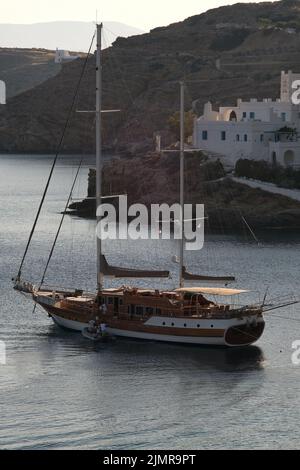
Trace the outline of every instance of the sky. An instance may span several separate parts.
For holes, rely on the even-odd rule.
[[[53,0],[49,1],[41,0],[11,0],[1,2],[1,10],[0,23],[29,23],[56,21],[95,21],[96,17],[96,11],[98,11],[98,19],[106,21],[116,21],[130,25],[148,31],[152,28],[170,24],[219,6],[237,3],[238,0],[188,0],[184,1],[174,0],[97,0],[86,0],[82,2],[79,0]],[[247,0],[239,0],[239,2],[247,3]]]

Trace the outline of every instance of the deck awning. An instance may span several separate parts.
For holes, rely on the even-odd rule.
[[[192,287],[188,288],[180,288],[176,289],[176,292],[195,294],[211,295],[224,296],[231,296],[249,292],[250,291],[236,289],[220,288],[198,287]]]

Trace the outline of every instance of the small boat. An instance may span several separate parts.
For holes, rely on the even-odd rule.
[[[85,338],[95,342],[107,342],[114,339],[114,337],[108,333],[106,332],[102,333],[97,331],[90,331],[90,329],[89,327],[82,329],[82,336]]]

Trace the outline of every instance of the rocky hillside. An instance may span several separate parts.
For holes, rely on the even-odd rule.
[[[185,203],[204,204],[207,218],[206,230],[221,232],[248,231],[243,216],[249,225],[257,230],[275,229],[288,230],[300,230],[300,203],[283,196],[272,194],[237,183],[226,177],[222,164],[218,161],[211,161],[206,159],[199,153],[185,155]],[[171,205],[179,200],[179,155],[175,153],[159,155],[154,153],[141,157],[116,159],[106,165],[103,172],[104,195],[117,194],[128,194],[128,204],[143,203],[150,209],[151,204],[158,204],[167,203]],[[95,217],[95,202],[89,199],[79,203],[74,203],[69,208],[75,210],[77,215],[85,217]],[[89,176],[88,197],[95,196],[95,171],[91,170]],[[117,200],[112,198],[111,203],[116,203],[117,210]]]
[[[234,103],[238,97],[249,98],[278,97],[280,74],[281,69],[300,71],[300,2],[293,0],[284,0],[272,3],[239,4],[222,7],[168,26],[154,29],[150,33],[116,40],[112,47],[105,50],[103,59],[104,107],[121,108],[121,114],[105,115],[104,144],[109,147],[120,148],[131,145],[133,149],[152,145],[153,132],[160,131],[164,134],[164,146],[174,139],[168,128],[167,119],[179,108],[179,90],[178,81],[185,78],[187,82],[187,109],[193,108],[200,114],[204,103],[209,99],[216,104]],[[83,59],[64,65],[60,73],[35,88],[11,99],[6,107],[0,108],[0,151],[21,152],[49,152],[55,150],[72,98],[77,81],[83,66]],[[64,144],[64,151],[69,152],[92,152],[94,139],[93,116],[74,113]],[[76,108],[94,109],[94,57],[91,57],[81,87]]]
[[[61,70],[61,65],[54,63],[54,52],[43,49],[20,49],[0,48],[0,80],[5,81],[7,89],[7,97],[10,98],[35,87],[41,83],[58,74]]]

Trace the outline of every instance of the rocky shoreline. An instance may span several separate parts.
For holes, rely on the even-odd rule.
[[[226,174],[220,161],[211,161],[198,152],[186,154],[185,181],[185,203],[205,204],[206,226],[207,231],[222,233],[238,232],[247,230],[245,219],[254,230],[275,230],[294,231],[300,229],[300,203],[284,196],[269,193],[260,189],[251,188],[241,183],[234,182]],[[171,205],[179,200],[179,156],[177,152],[170,154],[161,154],[152,153],[142,156],[128,158],[114,159],[103,167],[103,195],[126,194],[128,198],[128,204],[141,203],[150,209],[151,204],[159,204],[166,203]],[[94,218],[96,210],[95,200],[86,199],[81,202],[71,204],[68,212],[80,217]],[[95,197],[95,171],[90,169],[88,181],[88,197]],[[112,202],[117,209],[118,201],[115,197],[105,202]]]

